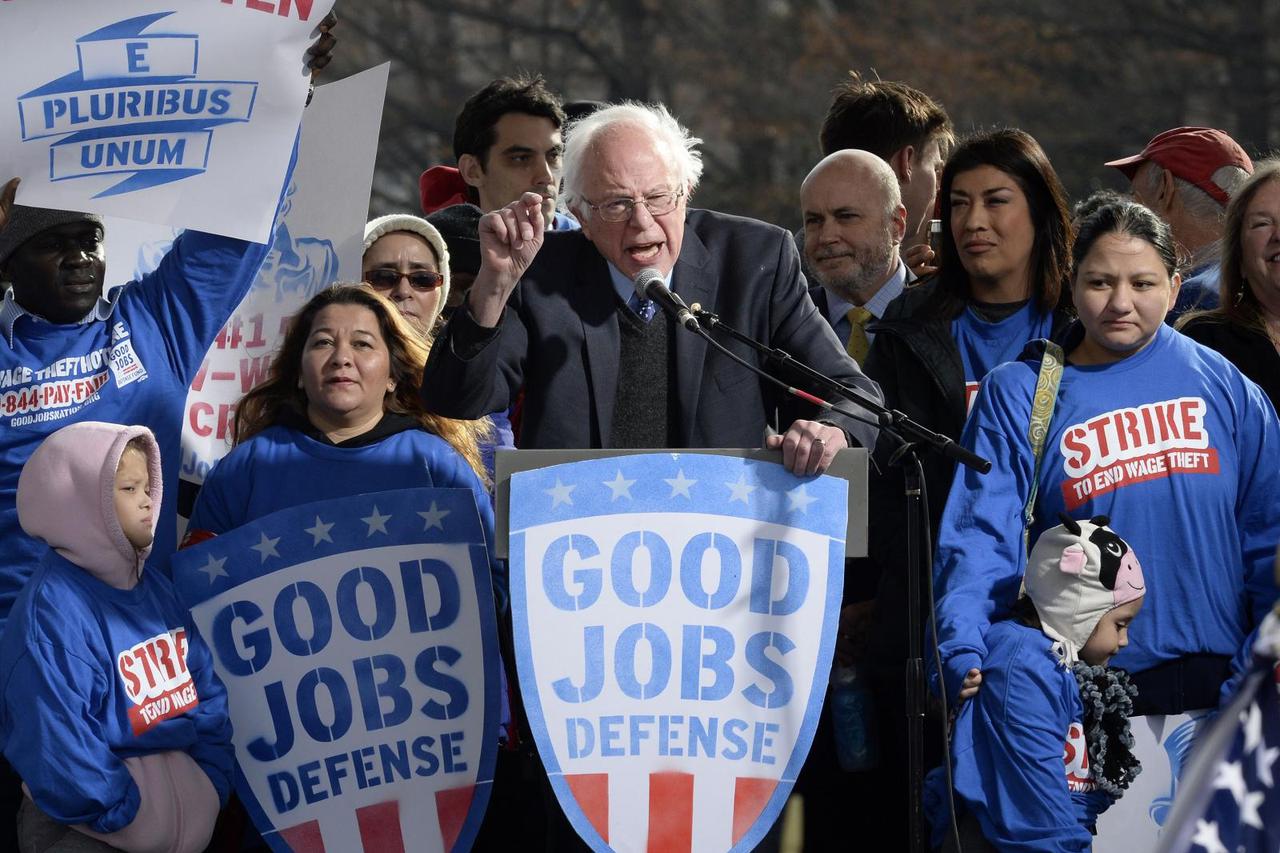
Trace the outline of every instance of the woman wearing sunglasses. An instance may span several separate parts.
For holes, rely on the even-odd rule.
[[[445,241],[436,228],[424,219],[406,214],[394,214],[374,219],[366,224],[362,265],[364,281],[380,294],[388,298],[402,314],[429,333],[446,303],[449,289],[449,256]]]
[[[394,304],[401,314],[424,333],[430,346],[436,324],[446,306],[450,285],[450,256],[444,237],[429,221],[409,214],[392,214],[372,220],[366,224],[362,265],[362,280]],[[514,448],[514,431],[509,411],[494,412],[482,420],[487,437],[481,439],[480,448],[485,469],[491,483],[494,475],[494,455],[496,448]]]

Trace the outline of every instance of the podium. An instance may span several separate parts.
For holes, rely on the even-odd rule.
[[[812,744],[832,665],[842,596],[845,558],[866,553],[867,452],[841,450],[826,477],[794,477],[780,465],[781,452],[758,450],[681,451],[657,450],[549,450],[498,453],[495,552],[509,560],[514,653],[528,722],[558,802],[575,831],[594,849],[675,849],[712,853],[755,847],[779,816]]]

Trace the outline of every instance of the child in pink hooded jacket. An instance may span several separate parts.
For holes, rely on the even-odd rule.
[[[144,427],[82,421],[49,435],[25,464],[18,484],[17,505],[22,529],[50,547],[15,603],[0,643],[0,737],[6,758],[23,780],[27,796],[18,819],[22,852],[41,853],[59,842],[76,840],[75,849],[116,848],[134,853],[203,851],[230,788],[233,756],[225,690],[215,676],[209,650],[195,632],[169,581],[159,572],[145,568],[161,500],[160,452],[152,433]]]

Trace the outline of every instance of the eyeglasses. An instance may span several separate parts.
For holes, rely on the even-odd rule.
[[[605,222],[623,222],[631,219],[638,204],[643,204],[651,216],[658,217],[673,211],[684,194],[684,188],[673,191],[667,191],[646,196],[640,199],[624,198],[617,198],[597,205],[587,202],[587,206]]]
[[[413,289],[420,291],[429,291],[438,288],[443,282],[443,275],[437,272],[425,271],[417,271],[409,273],[402,273],[396,270],[383,268],[367,271],[364,275],[364,280],[376,290],[390,290],[398,285],[402,277],[406,278]]]

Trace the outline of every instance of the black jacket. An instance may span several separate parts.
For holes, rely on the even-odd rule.
[[[1182,333],[1203,345],[1223,355],[1248,378],[1260,386],[1270,399],[1273,406],[1280,412],[1280,355],[1268,336],[1256,330],[1213,316],[1201,316],[1192,319],[1181,329]]]
[[[937,296],[937,280],[928,280],[908,289],[888,306],[883,317],[868,328],[876,334],[864,368],[867,375],[880,385],[887,406],[901,411],[925,427],[958,441],[967,417],[963,361],[951,332],[951,319],[928,310]],[[879,604],[880,628],[872,632],[872,657],[879,665],[900,666],[907,653],[906,576],[907,557],[904,482],[901,468],[889,468],[886,463],[897,443],[883,433],[875,455],[881,471],[870,480],[869,552],[879,574]],[[936,452],[921,452],[930,522],[930,543],[936,543],[941,518],[957,465]],[[1056,310],[1051,334],[1057,339],[1071,320],[1067,311]],[[927,613],[927,595],[921,595]]]

